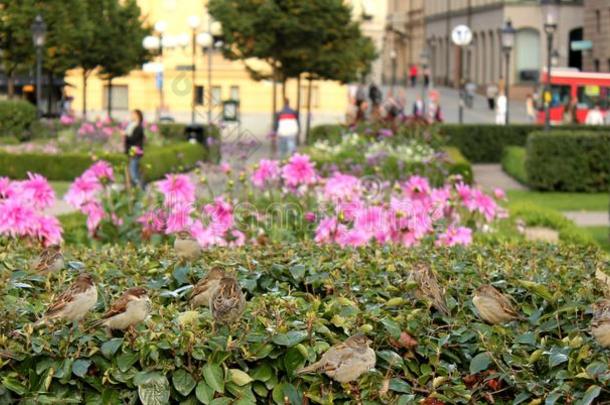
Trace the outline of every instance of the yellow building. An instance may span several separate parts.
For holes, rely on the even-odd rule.
[[[137,108],[143,110],[148,119],[156,117],[163,98],[163,115],[172,116],[177,122],[190,122],[193,90],[197,99],[196,122],[206,123],[209,96],[208,57],[200,45],[196,47],[195,66],[195,87],[192,80],[192,46],[193,30],[189,23],[194,20],[201,21],[196,33],[207,32],[209,25],[204,0],[138,0],[145,20],[153,26],[161,22],[157,27],[163,29],[163,57],[157,59],[144,70],[135,70],[128,76],[113,80],[112,93],[113,116],[120,117],[126,116],[129,110]],[[270,130],[272,102],[272,83],[268,81],[255,81],[251,79],[242,61],[228,61],[217,50],[212,57],[212,78],[213,120],[217,120],[222,114],[221,100],[239,99],[242,125],[256,133]],[[334,82],[314,82],[312,94],[312,114],[314,123],[342,121],[346,109],[347,97],[347,87]],[[106,108],[107,98],[107,83],[92,74],[87,82],[87,108],[89,117],[102,116]],[[68,92],[74,97],[73,108],[77,114],[81,114],[83,101],[82,89],[83,83],[81,71],[77,69],[68,73],[66,81],[73,86]],[[286,93],[295,107],[297,96],[297,84],[294,80],[287,83]],[[158,87],[157,73],[153,71],[160,63],[163,67],[163,88],[162,97]],[[307,81],[302,80],[301,105],[305,106]],[[277,85],[277,106],[281,108],[281,86]],[[260,66],[262,61],[247,62]]]

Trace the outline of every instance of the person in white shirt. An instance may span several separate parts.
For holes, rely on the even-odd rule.
[[[593,125],[595,126],[604,125],[605,122],[603,113],[600,109],[600,108],[599,104],[596,104],[594,108],[590,110],[589,111],[586,117],[585,124],[588,125]]]
[[[506,125],[507,105],[508,100],[506,96],[502,90],[500,93],[496,101],[496,125]]]

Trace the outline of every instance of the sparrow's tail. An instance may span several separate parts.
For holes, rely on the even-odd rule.
[[[296,374],[298,375],[311,373],[316,372],[321,368],[321,366],[319,362],[316,362],[309,366],[296,370]]]
[[[90,323],[86,329],[87,332],[93,329],[95,329],[103,325],[106,320],[107,319],[98,319],[100,320],[96,320]]]

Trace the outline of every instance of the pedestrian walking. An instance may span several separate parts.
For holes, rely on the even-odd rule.
[[[429,67],[425,67],[423,73],[424,71],[423,77],[424,75],[424,84],[425,88],[428,88],[430,85],[430,81],[431,71]]]
[[[424,106],[425,108],[424,102],[420,96],[419,95],[413,104],[412,113],[414,117],[419,118],[423,118],[424,114]]]
[[[596,126],[604,125],[605,121],[603,112],[601,111],[599,103],[596,103],[593,109],[590,109],[586,116],[585,125],[589,125]]]
[[[472,109],[474,105],[474,97],[477,89],[477,85],[473,82],[469,80],[466,84],[465,87],[466,97],[465,101],[468,108]]]
[[[381,91],[375,83],[371,83],[369,90],[369,98],[371,102],[372,108],[372,113],[373,119],[378,120],[381,118],[381,108],[382,100],[383,96]]]
[[[427,115],[428,115],[427,119],[429,123],[443,123],[443,117],[441,108],[439,100],[435,97],[430,99],[428,106]]]
[[[507,108],[507,104],[508,100],[503,90],[500,90],[499,95],[496,101],[496,125],[506,125]]]
[[[487,85],[486,91],[486,95],[488,103],[489,110],[491,110],[491,111],[495,110],[495,100],[498,94],[498,86],[494,83],[492,82]]]
[[[418,68],[416,64],[412,64],[409,71],[409,75],[411,84],[412,87],[416,87],[417,84]]]
[[[136,109],[132,111],[129,122],[123,133],[124,140],[124,149],[129,161],[128,163],[130,180],[132,186],[137,186],[144,189],[144,184],[140,172],[140,162],[144,152],[144,144],[145,138],[143,124],[143,115],[141,110]]]
[[[526,111],[527,117],[529,122],[532,123],[536,122],[536,111],[534,103],[533,95],[531,93],[527,94],[525,104],[526,102]]]
[[[277,113],[275,125],[275,130],[279,140],[279,147],[280,157],[283,159],[291,156],[296,151],[296,146],[297,136],[299,132],[299,120],[298,113],[290,107],[290,102],[288,98],[285,98],[283,109]]]
[[[355,98],[356,100],[356,106],[359,107],[362,103],[366,101],[366,90],[364,84],[359,84],[356,90]]]

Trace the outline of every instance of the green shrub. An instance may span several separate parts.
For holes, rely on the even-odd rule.
[[[27,101],[19,100],[12,101],[0,101],[0,136],[13,136],[19,139],[27,139],[29,136],[29,130],[31,126],[37,119],[36,107]]]
[[[526,151],[524,147],[512,146],[504,148],[504,151],[501,163],[504,171],[522,184],[527,185],[527,175],[525,167]]]
[[[529,185],[537,189],[552,191],[582,191],[586,192],[607,191],[610,184],[610,132],[572,131],[557,131],[547,132],[536,132],[531,134],[527,143],[526,170]]]
[[[82,245],[87,246],[91,244],[86,225],[86,221],[87,217],[83,214],[79,212],[75,212],[58,216],[58,220],[60,221],[63,231],[63,240],[66,245]]]
[[[208,150],[208,158],[210,162],[218,163],[221,158],[221,132],[218,126],[214,125],[204,125],[204,132],[206,140],[205,145]],[[185,132],[187,124],[177,123],[163,123],[159,125],[159,132],[163,138],[181,141],[186,141]]]
[[[16,145],[20,143],[19,139],[14,136],[1,136],[0,139],[0,145]]]
[[[186,140],[185,134],[186,124],[178,123],[162,123],[158,125],[159,129],[159,132],[164,138],[177,140],[184,141]]]
[[[309,137],[306,142],[311,145],[319,141],[327,141],[332,144],[339,143],[343,134],[347,130],[344,126],[337,124],[325,124],[316,126],[310,129]]]
[[[71,181],[77,177],[90,166],[95,159],[107,160],[118,170],[123,170],[128,158],[122,154],[101,154],[94,157],[86,153],[64,153],[56,155],[37,153],[12,154],[0,151],[0,176],[7,176],[13,179],[22,179],[27,177],[27,172],[34,172],[45,176],[48,180],[65,181]],[[186,170],[191,168],[199,161],[206,161],[208,152],[200,145],[183,142],[164,146],[147,147],[141,163],[142,171],[145,179],[149,181],[161,178],[167,173]]]
[[[449,175],[461,175],[465,182],[470,184],[473,180],[473,176],[472,167],[470,163],[464,156],[458,148],[454,147],[444,147],[443,150],[447,154],[449,161]]]
[[[140,396],[144,403],[278,404],[325,403],[403,404],[432,403],[427,397],[448,404],[482,404],[493,398],[495,403],[543,403],[546,398],[561,403],[608,403],[610,396],[607,390],[609,353],[590,336],[591,304],[604,296],[605,288],[594,280],[595,271],[606,266],[600,250],[571,246],[508,244],[455,249],[376,247],[353,250],[304,244],[206,251],[201,260],[186,267],[176,260],[167,246],[130,247],[112,246],[96,249],[66,249],[65,254],[70,268],[84,268],[93,273],[99,290],[98,304],[87,317],[85,327],[75,328],[63,322],[31,328],[50,302],[74,277],[75,270],[65,270],[54,283],[26,272],[32,253],[28,247],[16,244],[3,253],[0,269],[0,353],[2,357],[0,403],[137,403]],[[219,265],[235,273],[247,295],[247,308],[241,320],[231,328],[213,326],[208,309],[190,310],[185,290],[211,268]],[[332,383],[320,374],[297,376],[295,370],[318,359],[331,346],[360,331],[366,333],[377,356],[377,365],[352,386]],[[138,326],[135,334],[109,336],[102,328],[90,326],[128,287],[136,285],[147,286],[152,300],[151,320]],[[474,288],[489,282],[514,299],[516,308],[526,318],[500,327],[482,324],[471,301]],[[411,271],[422,264],[435,270],[451,315],[441,315],[416,293]]]

